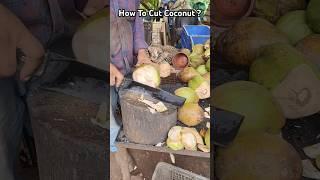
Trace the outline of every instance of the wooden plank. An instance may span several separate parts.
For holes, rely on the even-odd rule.
[[[197,151],[183,150],[175,151],[165,147],[160,147],[148,145],[137,144],[133,143],[121,142],[116,142],[116,144],[117,146],[126,148],[131,149],[141,150],[159,152],[166,153],[170,153],[178,155],[193,156],[193,157],[210,158],[210,153],[208,153]]]

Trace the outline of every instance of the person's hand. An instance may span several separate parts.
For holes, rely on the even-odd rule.
[[[145,49],[140,49],[138,52],[137,60],[138,58],[137,66],[141,65],[142,64],[152,64],[152,62],[149,56],[146,52]]]
[[[110,64],[110,86],[114,86],[119,87],[121,84],[124,78],[123,74],[112,64]]]

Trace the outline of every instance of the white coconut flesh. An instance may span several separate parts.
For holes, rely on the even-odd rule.
[[[159,65],[160,71],[160,77],[165,78],[169,76],[170,76],[171,72],[171,67],[169,63],[165,62],[164,62]]]
[[[195,150],[193,151],[197,150],[197,144],[195,136],[191,133],[189,132],[185,132],[187,133],[182,133],[182,142],[186,150]]]
[[[181,139],[181,133],[182,127],[180,126],[175,126],[173,127],[169,130],[168,137],[169,138],[174,141],[180,141]]]
[[[160,84],[160,75],[157,69],[151,65],[145,65],[143,66],[138,68],[134,71],[132,77],[133,75],[133,80],[140,83],[144,84],[151,87],[157,88]]]
[[[290,72],[281,83],[272,90],[273,95],[280,105],[283,112],[286,118],[291,119],[295,119],[311,115],[316,113],[320,111],[320,81],[311,68],[307,64],[302,64],[291,70]]]
[[[77,60],[82,63],[92,66],[98,69],[106,71],[109,69],[109,65],[107,63],[107,58],[109,55],[107,50],[109,47],[109,40],[108,36],[109,32],[109,28],[106,28],[109,23],[107,16],[103,17],[100,16],[98,17],[90,19],[83,23],[86,25],[81,26],[75,34],[72,41],[72,45],[73,51]]]

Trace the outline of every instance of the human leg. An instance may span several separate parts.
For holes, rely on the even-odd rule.
[[[21,139],[23,122],[22,120],[22,116],[24,109],[24,107],[17,95],[13,78],[9,78],[7,79],[0,79],[0,150],[0,158],[2,162],[0,168],[0,179],[6,179],[1,177],[7,177],[9,178],[14,176],[14,168],[17,161]]]

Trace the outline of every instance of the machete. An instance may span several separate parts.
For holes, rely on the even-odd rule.
[[[186,99],[175,95],[159,88],[154,88],[138,82],[133,80],[132,78],[127,76],[128,77],[125,77],[122,83],[119,88],[119,90],[124,89],[129,89],[133,87],[138,87],[142,88],[150,93],[153,97],[165,102],[179,107],[183,105],[184,104]]]
[[[215,145],[224,147],[228,145],[234,140],[237,135],[243,121],[244,118],[245,117],[236,113],[220,109],[215,109],[213,113],[213,120],[214,124],[213,131],[213,142]]]

